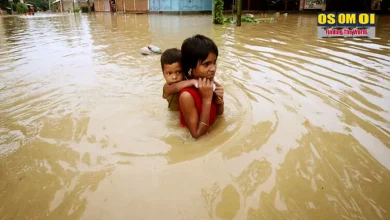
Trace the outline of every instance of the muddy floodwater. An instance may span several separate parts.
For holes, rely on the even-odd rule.
[[[34,16],[0,16],[0,219],[231,219],[390,219],[390,16],[379,15],[375,39],[317,39],[316,14],[282,16],[275,23],[257,24],[243,23],[240,29],[230,24],[216,26],[212,24],[210,15],[191,15],[77,14],[38,14]],[[144,45],[152,44],[162,48],[179,47],[185,38],[198,33],[206,35],[215,40],[220,52],[216,79],[225,86],[225,113],[216,123],[207,135],[195,141],[186,129],[179,126],[178,112],[168,112],[166,100],[162,99],[163,78],[158,55],[142,56],[139,51]]]

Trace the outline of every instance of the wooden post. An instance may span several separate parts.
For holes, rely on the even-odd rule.
[[[214,24],[215,16],[215,5],[214,0],[212,2],[212,20]],[[182,15],[181,10],[182,6],[181,8],[181,1],[179,5],[180,9],[179,8],[180,11],[180,15]]]
[[[232,3],[232,22],[234,19],[234,10],[235,4],[235,0],[233,0]]]
[[[237,22],[236,20],[237,26],[241,26],[241,18],[242,4],[242,0],[238,0],[237,5]]]
[[[285,0],[285,9],[287,12],[288,8],[288,0]]]
[[[248,11],[251,11],[250,10],[250,6],[251,0],[248,0]],[[247,12],[249,13],[251,12]]]
[[[13,7],[14,9],[13,5],[14,3],[12,2],[14,1],[10,2],[11,12],[12,16],[14,14]]]

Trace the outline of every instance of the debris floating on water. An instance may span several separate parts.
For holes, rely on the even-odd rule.
[[[150,45],[148,46],[149,50],[150,50],[155,53],[161,54],[161,49],[159,47],[152,45]]]
[[[276,18],[274,17],[263,17],[257,18],[248,16],[244,16],[242,17],[241,18],[241,22],[256,23],[271,23],[276,21]],[[235,21],[232,17],[225,17],[224,20],[225,23],[229,23],[234,24],[236,23],[236,19]]]
[[[154,53],[156,54],[160,54],[162,53],[160,48],[156,46],[152,45],[147,45],[149,46],[142,47],[140,50],[141,54],[146,55],[150,55]]]

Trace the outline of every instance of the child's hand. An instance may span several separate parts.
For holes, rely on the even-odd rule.
[[[218,82],[214,82],[216,86],[216,88],[214,92],[216,96],[216,104],[221,105],[225,104],[224,103],[223,97],[224,95],[224,90],[223,86],[219,83]]]
[[[212,83],[213,89],[213,93],[215,91],[216,87],[216,86],[213,81],[211,81]],[[194,85],[195,88],[198,88],[198,81],[196,81],[196,83]]]
[[[224,101],[219,97],[217,97],[215,103],[218,105],[223,105],[224,103]]]

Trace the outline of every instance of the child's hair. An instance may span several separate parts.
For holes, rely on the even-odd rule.
[[[181,63],[181,61],[182,55],[180,50],[176,48],[171,48],[166,50],[162,53],[160,61],[161,63],[161,65],[162,70],[164,71],[164,66],[165,64],[169,64],[169,65],[174,63],[177,62]]]
[[[214,41],[207,37],[202,35],[198,34],[186,39],[183,43],[181,47],[182,59],[182,67],[185,74],[187,75],[190,68],[195,68],[198,62],[203,62],[208,56],[211,52],[215,54],[218,59],[218,49]]]

